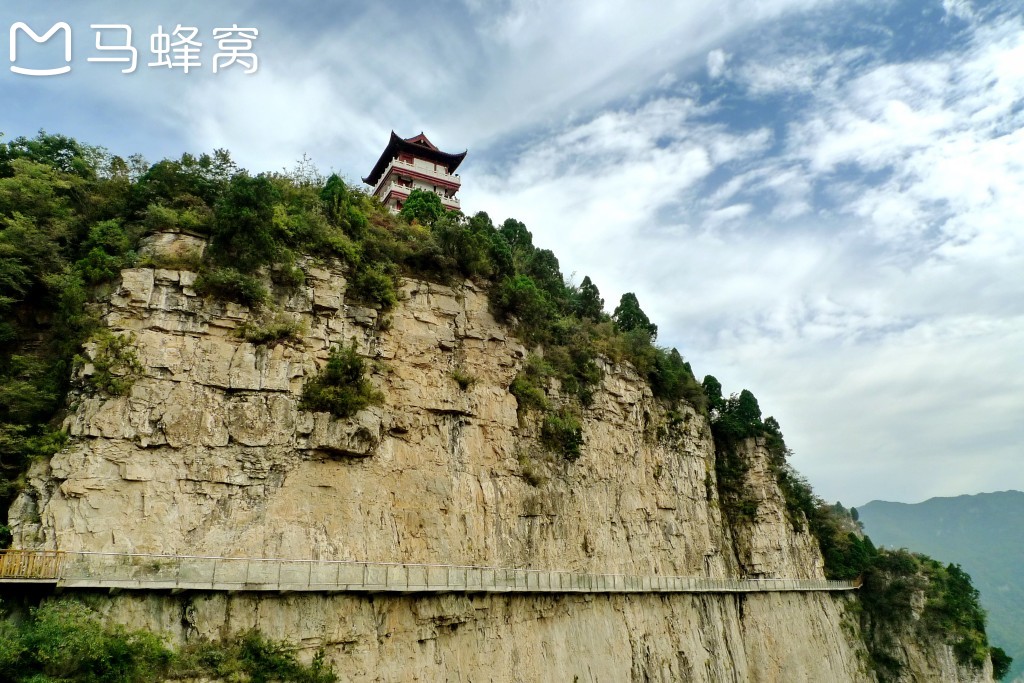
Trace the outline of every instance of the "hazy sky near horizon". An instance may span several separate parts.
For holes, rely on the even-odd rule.
[[[781,423],[796,466],[824,498],[854,506],[875,499],[906,501],[1024,487],[1024,15],[1018,2],[954,0],[722,0],[718,3],[502,0],[351,2],[51,2],[7,1],[0,10],[0,130],[9,138],[46,128],[127,156],[138,151],[151,160],[223,147],[251,171],[282,170],[307,153],[320,167],[356,181],[369,170],[393,129],[405,138],[423,131],[443,150],[470,152],[462,168],[464,210],[524,220],[541,246],[553,249],[575,282],[590,274],[612,309],[623,292],[632,291],[659,328],[659,344],[677,347],[699,375],[714,374],[729,393],[748,387]],[[62,20],[73,29],[71,73],[35,78],[10,72],[9,27],[24,21],[40,34]],[[234,26],[257,28],[258,72],[246,75],[240,63],[212,74],[213,29]],[[151,66],[150,34],[196,26],[202,67],[190,71]],[[129,25],[139,54],[136,72],[122,75],[123,63],[98,63],[93,24]],[[37,69],[64,64],[60,35],[41,46],[19,37],[17,64]],[[103,45],[124,39],[124,31],[106,30]]]

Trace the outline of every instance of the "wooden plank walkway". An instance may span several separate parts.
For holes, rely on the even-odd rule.
[[[411,564],[264,558],[239,558],[143,554],[8,550],[0,553],[0,584],[48,583],[61,588],[91,588],[135,590],[206,591],[459,593],[502,592],[544,593],[727,593],[817,591],[847,591],[859,588],[859,582],[806,579],[718,579],[678,576],[609,574],[475,566]]]

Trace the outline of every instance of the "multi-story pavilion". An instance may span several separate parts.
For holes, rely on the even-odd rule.
[[[460,202],[455,196],[461,185],[461,179],[455,172],[468,152],[453,154],[440,151],[423,133],[407,139],[401,138],[392,131],[389,142],[370,173],[363,181],[373,187],[372,194],[393,210],[398,212],[414,188],[434,192],[440,196],[442,205],[449,210],[460,210]]]

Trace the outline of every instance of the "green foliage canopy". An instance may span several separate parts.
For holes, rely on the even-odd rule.
[[[411,222],[416,221],[424,225],[430,226],[447,213],[440,198],[436,193],[420,189],[414,189],[404,203],[400,212],[401,217]]]
[[[588,318],[595,321],[600,321],[604,314],[604,300],[600,295],[598,288],[591,280],[589,276],[585,276],[576,293],[573,309],[573,311],[579,318]]]
[[[9,617],[0,620],[0,679],[14,683],[148,683],[152,681],[188,678],[216,678],[222,680],[245,680],[254,683],[332,683],[338,679],[319,656],[311,665],[300,664],[293,648],[268,639],[256,631],[247,631],[234,638],[220,642],[200,641],[177,651],[172,650],[157,636],[148,632],[103,624],[97,615],[83,603],[71,600],[47,601],[31,610],[27,618],[16,620]]]
[[[336,346],[331,350],[327,363],[316,378],[308,381],[304,385],[300,407],[305,410],[329,412],[337,417],[346,418],[371,405],[379,404],[384,397],[376,391],[365,377],[365,363],[357,351],[354,339],[350,346]]]
[[[623,294],[618,305],[615,309],[612,316],[618,329],[626,332],[637,330],[647,333],[652,341],[657,337],[657,327],[641,309],[636,294],[629,292]]]

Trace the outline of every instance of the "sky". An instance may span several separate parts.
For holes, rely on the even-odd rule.
[[[6,0],[0,8],[0,130],[9,138],[45,130],[151,160],[225,148],[252,172],[292,169],[303,156],[355,183],[369,171],[393,130],[405,138],[423,131],[444,151],[470,151],[461,169],[463,210],[525,221],[540,246],[554,250],[567,277],[577,283],[589,274],[612,310],[624,292],[633,292],[659,329],[658,344],[679,349],[699,378],[712,373],[729,393],[749,388],[781,425],[795,465],[823,498],[854,506],[877,498],[904,502],[1024,486],[1024,9],[1005,0],[720,0],[714,3],[590,0],[465,0],[369,2],[146,2]],[[63,32],[38,45],[20,32],[14,62],[10,57],[10,27],[23,21],[41,36],[59,21],[71,27],[72,59],[64,60]],[[259,31],[248,56],[229,62],[213,31],[233,27]],[[180,53],[153,53],[153,33],[178,43],[195,29],[199,66],[181,68]],[[126,28],[95,29],[93,24],[130,27],[137,62],[89,62],[90,57],[130,58],[128,51],[96,49],[128,45]],[[10,71],[14,64],[26,70],[71,66],[62,76],[31,76]],[[179,66],[149,66],[169,57]]]

